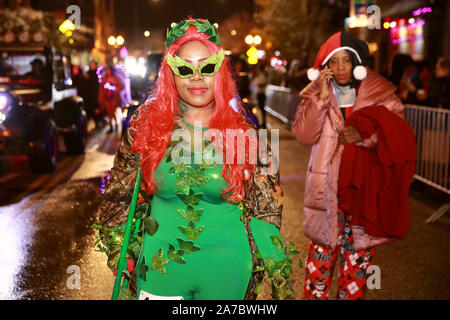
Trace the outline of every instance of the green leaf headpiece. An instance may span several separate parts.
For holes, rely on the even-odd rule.
[[[196,28],[198,33],[203,33],[210,36],[206,39],[219,45],[220,45],[220,39],[218,35],[217,29],[208,20],[202,21],[204,20],[195,19],[197,20],[184,20],[175,25],[172,29],[167,29],[165,45],[166,49],[167,48],[179,39],[185,35],[190,25],[194,25]]]

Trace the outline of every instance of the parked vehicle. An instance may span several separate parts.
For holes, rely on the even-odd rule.
[[[70,58],[52,47],[20,44],[2,45],[0,47],[0,157],[5,157],[9,155],[26,154],[29,160],[29,164],[33,173],[53,172],[59,157],[58,137],[63,136],[68,154],[80,154],[84,153],[87,140],[87,120],[82,98],[78,96],[72,81]]]

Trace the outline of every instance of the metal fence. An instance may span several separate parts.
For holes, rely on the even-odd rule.
[[[417,142],[417,154],[416,171],[414,178],[450,195],[450,110],[413,105],[406,105],[406,119],[414,129]],[[292,93],[290,89],[271,85],[268,85],[266,89],[266,111],[288,124],[292,124],[297,106],[300,101],[297,91]],[[431,222],[436,220],[441,216],[450,210],[450,203],[447,203],[436,211],[426,222]]]
[[[406,118],[410,125],[414,128],[417,144],[417,150],[416,171],[414,178],[450,195],[450,110],[413,105],[406,105]],[[437,210],[427,219],[427,223],[434,222],[450,210],[450,203],[446,203]]]
[[[291,89],[273,85],[267,85],[266,89],[266,93],[265,110],[285,123],[292,124],[295,116],[295,112],[300,100],[298,96],[298,92],[291,92]]]
[[[417,142],[417,158],[415,178],[424,182],[450,195],[450,181],[449,177],[450,171],[450,110],[426,107],[414,105],[406,105],[406,119],[414,129]]]

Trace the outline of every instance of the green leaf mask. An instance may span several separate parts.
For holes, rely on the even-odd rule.
[[[196,68],[189,62],[177,56],[173,56],[168,53],[166,58],[167,62],[171,69],[173,73],[183,79],[188,78],[194,76],[197,70],[202,76],[213,76],[220,68],[225,58],[225,54],[223,50],[218,51],[220,52],[214,54],[207,59],[203,61],[199,64],[198,68]]]

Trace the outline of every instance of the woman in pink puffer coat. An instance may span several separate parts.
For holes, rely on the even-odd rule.
[[[341,255],[341,263],[339,268],[338,299],[362,299],[367,277],[367,269],[372,263],[373,247],[391,240],[387,238],[378,238],[365,233],[361,226],[351,226],[351,216],[345,215],[338,207],[338,181],[340,164],[345,144],[352,143],[367,148],[375,148],[377,144],[376,132],[368,139],[363,140],[354,127],[344,127],[344,120],[351,112],[371,105],[384,105],[392,112],[404,118],[404,106],[395,94],[396,87],[377,74],[364,68],[364,62],[368,55],[367,45],[362,41],[346,33],[340,32],[335,34],[323,44],[316,58],[315,69],[308,70],[308,77],[313,81],[300,94],[302,100],[298,108],[292,128],[293,133],[302,144],[312,145],[312,149],[305,180],[303,233],[311,239],[306,266],[304,293],[305,299],[326,299],[331,285],[331,277],[337,257]]]

